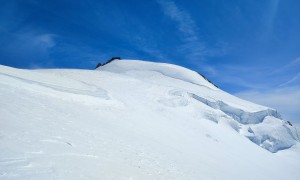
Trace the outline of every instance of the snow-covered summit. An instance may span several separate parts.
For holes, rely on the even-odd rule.
[[[175,65],[171,64],[161,63],[150,62],[137,60],[116,60],[104,66],[98,68],[98,70],[107,71],[122,74],[126,74],[130,75],[130,73],[139,75],[138,74],[138,73],[142,74],[147,78],[148,75],[160,75],[184,81],[189,83],[194,84],[201,86],[206,86],[206,87],[211,89],[216,90],[216,87],[203,78],[199,78],[199,74],[193,71],[180,66]]]
[[[142,80],[144,82],[162,86],[170,86],[169,90],[167,94],[170,98],[164,98],[158,102],[170,107],[188,106],[191,102],[204,104],[207,108],[220,111],[222,112],[220,116],[225,117],[231,122],[231,126],[237,131],[243,134],[255,143],[272,152],[276,152],[279,150],[288,148],[295,144],[299,140],[295,128],[290,126],[286,121],[281,120],[281,116],[276,110],[246,101],[233,96],[219,89],[205,79],[196,72],[176,65],[162,63],[158,63],[134,60],[118,60],[110,63],[105,66],[99,67],[98,70],[124,75],[134,79]],[[218,122],[220,118],[213,118],[212,121]]]
[[[134,60],[117,60],[93,70],[64,70],[60,69],[36,70],[24,70],[0,66],[0,179],[273,179],[299,179],[300,153],[299,138],[295,127],[282,120],[276,110],[243,100],[229,94],[215,87],[196,72],[175,65]]]
[[[171,64],[150,62],[138,60],[116,60],[104,66],[98,68],[97,70],[115,73],[133,77],[137,79],[143,79],[143,81],[149,81],[147,82],[153,81],[160,84],[163,79],[163,85],[166,85],[174,83],[173,81],[179,80],[181,84],[183,83],[189,87],[193,90],[196,85],[198,89],[200,85],[204,89],[206,89],[209,94],[219,95],[219,93],[213,93],[216,91],[220,92],[221,90],[216,87],[201,76],[196,72],[183,67]],[[222,93],[220,97],[216,98],[217,99],[222,98],[223,100],[227,98],[231,99],[235,101],[232,105],[243,109],[247,109],[250,111],[256,111],[270,109],[270,108],[262,106],[249,102],[242,100],[231,95],[226,93]],[[157,78],[159,78],[159,82]],[[221,97],[226,96],[223,98]]]

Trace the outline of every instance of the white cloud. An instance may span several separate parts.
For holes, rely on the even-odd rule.
[[[33,42],[34,42],[36,46],[41,46],[47,48],[51,48],[55,46],[56,44],[54,40],[55,35],[53,34],[40,34],[42,35],[37,35],[33,36]]]
[[[279,113],[281,113],[283,117],[285,120],[289,120],[293,122],[300,122],[300,86],[292,86],[294,87],[289,87],[283,88],[264,91],[258,91],[256,90],[240,92],[235,94],[237,96],[243,99],[244,99],[260,104],[273,108],[277,109]]]

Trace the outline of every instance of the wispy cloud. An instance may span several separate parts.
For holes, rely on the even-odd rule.
[[[293,77],[291,77],[293,78],[287,81],[288,82],[283,83],[280,85],[278,86],[280,87],[284,87],[296,85],[300,85],[300,72],[297,74]]]
[[[33,37],[33,41],[37,46],[41,46],[45,48],[51,48],[55,46],[56,44],[54,39],[55,35],[53,34],[39,34],[41,35],[37,35]]]
[[[268,38],[272,32],[273,27],[274,23],[277,13],[279,7],[280,7],[279,3],[280,5],[280,0],[271,0],[273,1],[269,1],[269,4],[267,8],[266,6],[266,11],[265,15],[266,13],[265,22],[265,32],[264,32],[261,34],[265,37],[263,38]]]
[[[185,11],[179,8],[173,1],[163,0],[159,0],[156,2],[158,2],[162,9],[165,15],[169,17],[173,20],[178,24],[178,30],[182,32],[184,36],[186,41],[194,41],[198,40],[197,32],[197,28],[196,24],[190,15]]]
[[[203,58],[204,55],[206,55],[207,49],[204,43],[200,41],[198,34],[198,28],[195,22],[188,12],[184,11],[184,10],[179,8],[173,1],[165,0],[159,0],[157,1],[161,8],[164,14],[172,20],[177,24],[177,28],[180,33],[180,37],[183,42],[183,43],[178,49],[181,53],[185,55],[186,58],[190,60],[196,58]]]
[[[55,42],[56,35],[51,33],[39,32],[32,28],[27,28],[25,29],[21,29],[17,31],[13,32],[6,30],[3,31],[6,37],[2,39],[2,43],[6,45],[1,48],[0,53],[5,57],[4,61],[13,61],[18,62],[20,67],[31,67],[30,63],[33,64],[41,64],[45,63],[49,64],[51,60],[50,57],[51,51],[56,45],[56,40]]]
[[[262,90],[278,88],[289,87],[297,85],[300,85],[300,70],[299,72],[300,64],[300,58],[296,58],[283,66],[278,66],[271,64],[267,66],[248,65],[248,66],[243,65],[239,64],[223,64],[217,65],[213,68],[219,69],[217,76],[217,80],[224,84],[229,84],[232,86],[246,88],[253,90]]]
[[[29,30],[24,31],[21,31],[13,33],[9,33],[10,38],[11,38],[9,42],[7,42],[8,48],[12,47],[12,50],[16,50],[27,51],[27,50],[34,51],[45,52],[56,45],[55,38],[56,34],[46,33],[38,33],[33,30]]]
[[[284,87],[288,87],[300,85],[300,57],[299,57],[289,62],[285,65],[280,67],[275,70],[272,71],[267,75],[280,78],[283,80],[278,84],[277,83],[277,87],[281,88]]]
[[[132,36],[128,36],[125,38],[131,45],[135,47],[135,49],[142,52],[148,56],[157,60],[167,60],[168,58],[168,56],[161,51],[158,47],[157,41],[155,41],[155,35],[146,27],[140,22],[136,21],[137,22],[134,26],[137,30],[137,32],[135,36],[133,38]],[[137,55],[134,56],[138,57]]]
[[[222,68],[225,75],[219,78],[220,81],[224,83],[228,83],[235,86],[240,86],[245,87],[246,90],[239,90],[235,95],[244,99],[276,109],[282,114],[284,119],[289,120],[295,122],[300,122],[300,78],[299,66],[300,64],[300,58],[296,58],[285,65],[281,67],[276,67],[272,66],[268,67],[240,67],[235,65],[229,66],[223,66]]]
[[[168,0],[157,0],[158,4],[160,5],[161,9],[165,16],[169,17],[176,25],[176,29],[179,34],[179,38],[182,43],[176,47],[176,52],[182,56],[186,62],[190,64],[204,72],[205,71],[214,76],[217,72],[217,70],[211,67],[205,62],[208,57],[214,57],[221,56],[225,54],[229,51],[230,47],[227,43],[223,42],[216,42],[215,44],[208,46],[204,40],[200,38],[199,28],[196,22],[189,12],[178,6],[174,1]]]
[[[270,72],[270,74],[274,74],[281,73],[287,71],[291,70],[289,69],[293,69],[297,68],[298,71],[300,68],[299,69],[300,65],[300,57],[299,57],[297,58],[296,58],[291,61],[285,65],[275,70]]]
[[[300,122],[300,100],[299,102],[300,96],[300,86],[294,86],[292,87],[288,87],[276,89],[270,89],[265,91],[261,91],[253,90],[236,93],[235,95],[244,99],[273,108],[277,109],[283,116],[284,119],[289,120],[295,122]]]
[[[144,20],[133,12],[123,8],[122,6],[116,5],[115,6],[116,2],[111,2],[113,5],[112,7],[111,4],[107,7],[105,6],[109,5],[105,3],[91,3],[90,1],[86,1],[89,8],[95,17],[98,17],[95,19],[96,23],[97,29],[102,29],[105,25],[109,31],[108,34],[112,34],[114,38],[115,38],[122,43],[113,45],[115,49],[118,49],[118,52],[122,52],[128,58],[152,58],[157,61],[164,60],[168,59],[167,55],[163,53],[159,47],[157,32],[153,31],[153,27],[151,27],[147,24],[148,22]],[[99,12],[99,9],[103,8],[103,6],[110,10],[106,10],[103,12]],[[123,44],[128,44],[127,46],[123,46]],[[106,22],[104,26],[103,21]],[[106,18],[110,16],[112,18]],[[110,20],[113,19],[113,21]]]

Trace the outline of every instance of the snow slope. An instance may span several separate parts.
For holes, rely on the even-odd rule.
[[[239,99],[215,87],[195,72],[175,65],[132,60],[121,60],[112,62],[95,70],[23,70],[0,66],[0,179],[190,179],[296,179],[300,178],[300,153],[299,138],[296,129],[284,121],[276,110]]]

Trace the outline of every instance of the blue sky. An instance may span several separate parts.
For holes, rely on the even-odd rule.
[[[192,0],[188,1],[162,0],[145,1],[139,0],[87,0],[83,1],[75,0],[1,0],[0,13],[0,64],[21,68],[76,68],[91,69],[99,62],[104,62],[112,56],[120,56],[127,59],[142,59],[150,61],[173,63],[201,72],[216,84],[224,90],[246,99],[278,109],[285,119],[300,122],[300,0],[294,0]]]

